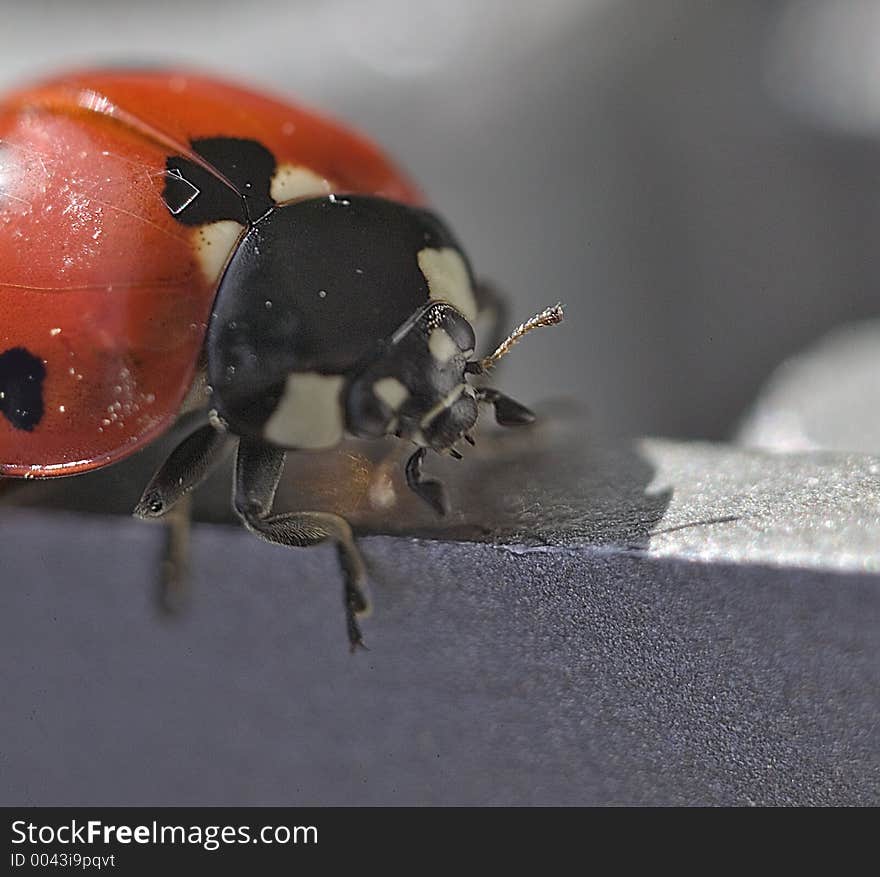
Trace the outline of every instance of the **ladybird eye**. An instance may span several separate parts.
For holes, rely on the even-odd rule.
[[[378,437],[386,434],[389,425],[410,393],[401,382],[392,377],[385,377],[374,381],[368,380],[354,382],[346,402],[346,416],[349,428],[362,437]]]
[[[461,351],[474,351],[476,344],[475,333],[470,323],[454,309],[449,308],[444,311],[442,326],[445,331]]]

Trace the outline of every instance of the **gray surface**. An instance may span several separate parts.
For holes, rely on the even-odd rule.
[[[375,577],[376,610],[366,629],[372,651],[350,658],[345,648],[333,552],[318,550],[295,557],[257,546],[242,533],[198,528],[196,606],[186,619],[159,625],[152,614],[150,570],[158,545],[151,531],[118,521],[88,528],[67,518],[41,522],[3,520],[4,532],[18,548],[3,566],[16,587],[6,590],[2,654],[7,671],[0,765],[4,803],[730,803],[878,803],[878,582],[873,577],[682,564],[635,556],[520,554],[478,545],[449,546],[376,537],[365,545]],[[87,556],[92,582],[70,578]]]
[[[551,548],[644,549],[657,556],[849,571],[880,571],[880,457],[851,453],[809,452],[783,455],[712,443],[597,438],[589,418],[561,402],[535,406],[540,418],[532,428],[503,430],[491,425],[491,413],[483,413],[476,448],[466,448],[463,462],[429,455],[425,467],[427,477],[439,477],[448,489],[451,512],[441,520],[405,486],[403,466],[413,447],[396,440],[346,443],[330,452],[289,454],[277,501],[277,508],[330,510],[345,516],[359,533],[482,541],[524,551]],[[161,455],[161,445],[137,459],[75,479],[22,483],[17,503],[129,514]],[[233,521],[229,499],[231,475],[227,464],[196,495],[196,518],[214,522]]]
[[[158,618],[154,606],[154,577],[162,530],[123,519],[21,509],[3,510],[3,603],[0,658],[7,669],[0,749],[0,796],[4,802],[65,803],[880,803],[880,625],[880,576],[874,574],[880,537],[871,457],[825,455],[785,458],[664,442],[585,446],[572,458],[570,435],[583,435],[582,423],[560,421],[537,432],[480,439],[487,453],[454,465],[456,494],[486,484],[477,520],[453,520],[445,535],[492,542],[440,541],[445,532],[434,523],[434,539],[376,535],[361,540],[371,568],[375,612],[364,624],[370,652],[349,656],[345,647],[339,578],[332,550],[293,551],[265,546],[239,530],[216,525],[195,527],[192,605],[179,619]],[[402,529],[429,531],[401,506]],[[541,458],[557,465],[536,473]]]

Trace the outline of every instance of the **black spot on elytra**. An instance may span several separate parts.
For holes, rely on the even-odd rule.
[[[177,221],[192,226],[223,220],[232,220],[245,224],[260,218],[273,204],[269,191],[276,164],[273,154],[261,144],[252,140],[229,138],[210,138],[192,141],[192,148],[234,186],[234,190],[205,168],[182,156],[172,156],[167,159],[163,198],[167,207]]]
[[[17,347],[6,350],[0,356],[0,411],[15,428],[31,432],[42,418],[44,411],[43,386],[46,370],[42,360],[23,348]]]

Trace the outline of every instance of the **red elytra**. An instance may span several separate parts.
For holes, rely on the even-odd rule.
[[[203,138],[232,137],[256,140],[273,152],[278,163],[305,169],[327,180],[330,191],[380,195],[406,203],[420,203],[420,192],[369,140],[313,112],[218,80],[184,71],[106,71],[75,72],[4,96],[0,110],[0,351],[23,348],[44,363],[43,414],[36,428],[24,431],[0,416],[0,476],[47,477],[72,474],[103,466],[133,454],[171,425],[193,382],[216,287],[199,266],[194,242],[199,230],[176,223],[162,197],[168,156],[176,154],[194,158],[189,142]]]

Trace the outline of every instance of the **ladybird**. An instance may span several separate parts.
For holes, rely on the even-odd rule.
[[[458,456],[457,442],[470,439],[481,402],[491,404],[501,425],[529,423],[531,411],[499,392],[470,379],[487,371],[527,330],[561,320],[561,307],[550,308],[512,332],[489,356],[478,358],[474,325],[479,315],[501,306],[490,288],[476,282],[468,258],[451,229],[425,203],[418,187],[366,138],[306,108],[190,72],[97,70],[70,73],[5,95],[0,104],[0,477],[49,478],[86,472],[130,457],[175,425],[186,424],[185,435],[147,486],[134,515],[149,519],[176,513],[230,444],[235,444],[233,508],[246,528],[266,541],[292,547],[335,541],[342,566],[348,638],[353,648],[363,643],[358,618],[367,608],[364,564],[346,519],[327,512],[275,513],[273,502],[287,452],[332,448],[346,436],[377,439],[392,435],[416,446],[405,467],[407,485],[441,515],[447,508],[442,485],[421,472],[427,451]]]

